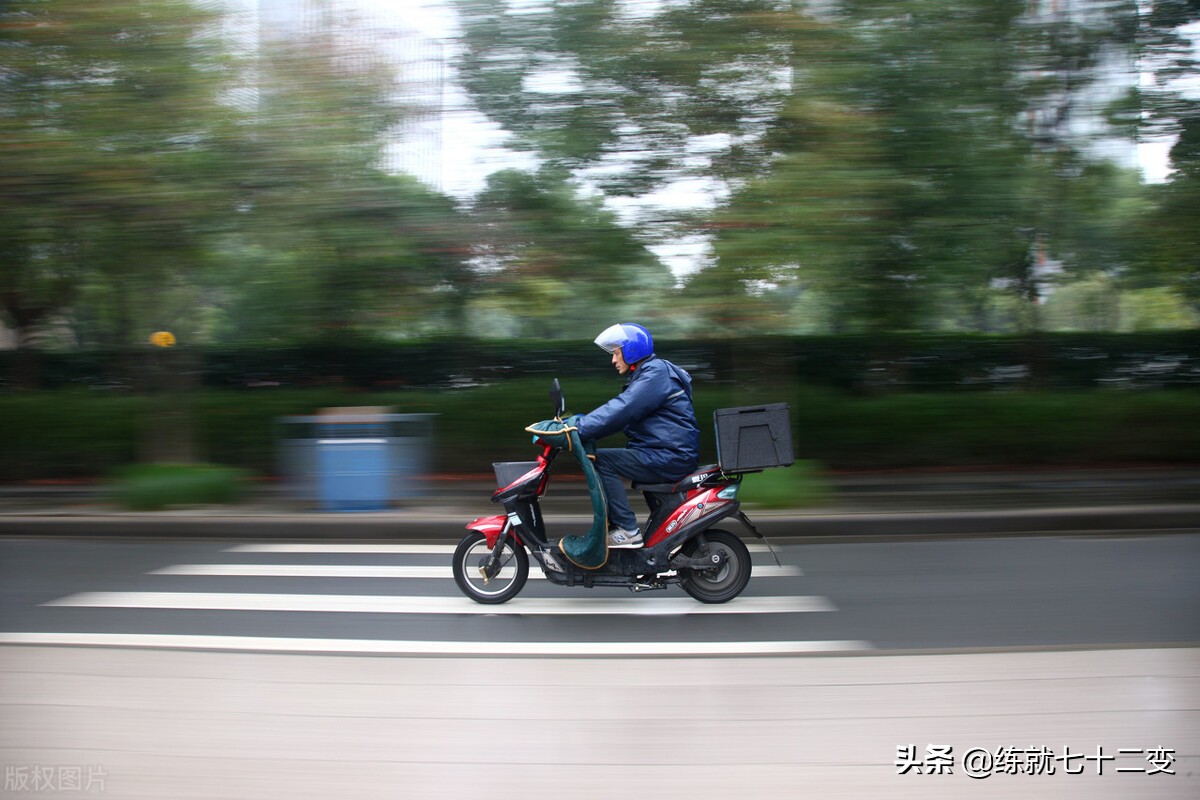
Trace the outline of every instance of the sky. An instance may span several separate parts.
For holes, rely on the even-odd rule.
[[[460,31],[457,20],[448,0],[349,0],[351,5],[380,26],[418,34],[434,42],[442,43],[446,69],[443,84],[443,118],[437,123],[431,122],[421,127],[417,135],[440,140],[440,157],[432,157],[427,146],[399,147],[399,159],[405,168],[442,191],[459,198],[468,197],[482,189],[487,174],[507,167],[531,167],[534,163],[531,157],[508,149],[504,145],[509,136],[501,127],[473,108],[468,96],[455,79],[453,68],[454,40]]]

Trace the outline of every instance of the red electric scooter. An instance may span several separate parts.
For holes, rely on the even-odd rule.
[[[516,596],[527,582],[531,554],[551,583],[567,586],[620,586],[635,592],[665,589],[673,583],[702,603],[724,603],[738,596],[748,584],[752,570],[750,552],[737,535],[712,526],[725,519],[736,518],[756,537],[766,540],[740,508],[737,496],[745,472],[730,474],[717,465],[705,466],[674,484],[632,484],[643,492],[652,513],[643,531],[644,546],[636,549],[609,549],[607,561],[597,569],[587,569],[570,562],[547,533],[539,503],[549,487],[550,467],[560,449],[541,442],[542,452],[533,462],[505,462],[494,465],[499,486],[491,500],[504,506],[505,513],[476,519],[467,525],[469,532],[454,551],[452,568],[456,583],[469,598],[484,604],[502,603]],[[556,419],[565,413],[565,402],[557,379],[550,390]]]

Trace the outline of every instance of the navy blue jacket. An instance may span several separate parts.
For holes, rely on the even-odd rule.
[[[670,362],[652,355],[637,365],[620,394],[578,420],[578,434],[583,441],[595,441],[622,430],[628,438],[630,449],[636,450],[647,467],[660,471],[663,480],[679,480],[695,470],[699,456],[699,430],[693,407],[691,378],[686,371]]]

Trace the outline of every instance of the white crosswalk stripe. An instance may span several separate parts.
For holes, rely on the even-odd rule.
[[[617,614],[643,616],[700,614],[711,615],[796,613],[834,610],[832,603],[822,597],[740,597],[723,604],[703,604],[689,598],[656,597],[637,600],[587,597],[539,598],[517,597],[503,604],[483,606],[466,597],[190,592],[88,592],[50,601],[47,606],[67,607],[261,611],[288,611],[342,613],[429,614],[589,615]]]
[[[313,543],[266,543],[237,545],[226,549],[226,552],[239,553],[306,554],[432,554],[449,555],[454,552],[456,544],[371,544],[341,543],[335,544]]]
[[[529,591],[503,604],[481,605],[457,593],[413,591],[435,579],[454,585],[449,560],[453,544],[311,543],[272,542],[223,547],[230,563],[209,562],[172,564],[145,573],[155,586],[140,585],[137,591],[88,591],[43,602],[43,608],[141,613],[155,610],[179,612],[171,632],[139,633],[104,630],[109,625],[130,626],[130,616],[99,617],[98,631],[0,633],[0,644],[38,643],[92,646],[415,655],[654,656],[798,654],[871,650],[868,641],[770,638],[784,627],[752,620],[837,611],[826,597],[782,594],[796,585],[767,579],[800,577],[804,572],[796,565],[763,564],[754,566],[754,585],[776,587],[778,594],[746,594],[724,604],[706,604],[668,593],[634,597],[549,586],[535,564],[528,577],[542,580],[538,591]],[[769,630],[762,640],[751,633],[745,641],[673,641],[669,634],[660,641],[611,641],[585,633],[568,635],[583,641],[521,641],[523,634],[479,637],[478,628],[464,627],[452,619],[476,620],[499,616],[516,620],[549,617],[726,618],[747,620],[747,630]],[[191,617],[191,612],[394,615],[400,625],[392,639],[339,638],[340,627],[319,623],[332,634],[328,638],[249,635],[225,635],[225,631],[195,630],[193,619],[210,628],[214,617]],[[402,593],[328,593],[352,584],[314,584],[312,593],[264,591],[281,585],[275,579],[417,580],[395,585]],[[276,556],[267,563],[252,563],[261,555]],[[755,553],[769,552],[765,545],[750,545]],[[345,632],[364,630],[360,621]],[[421,616],[447,620],[435,625]]]
[[[458,544],[386,544],[364,543],[257,543],[240,545],[227,548],[226,552],[241,553],[312,554],[429,554],[452,555]],[[764,543],[746,543],[750,553],[769,553],[770,549]]]
[[[416,640],[336,639],[169,634],[105,633],[0,633],[0,645],[71,646],[269,652],[498,657],[503,656],[732,656],[793,655],[861,652],[873,649],[869,642],[851,640],[687,642],[604,642],[440,641]]]
[[[452,580],[453,576],[451,566],[358,565],[293,564],[186,564],[164,567],[149,574],[200,577],[273,577],[340,578],[434,579]],[[763,565],[753,567],[753,578],[780,577],[797,577],[803,574],[799,567],[792,565]],[[532,564],[528,579],[544,579],[545,575]]]

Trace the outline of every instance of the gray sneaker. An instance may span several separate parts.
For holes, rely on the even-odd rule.
[[[612,528],[608,533],[608,544],[609,548],[640,548],[643,544],[643,538],[641,533],[638,529],[628,530],[617,528]]]

